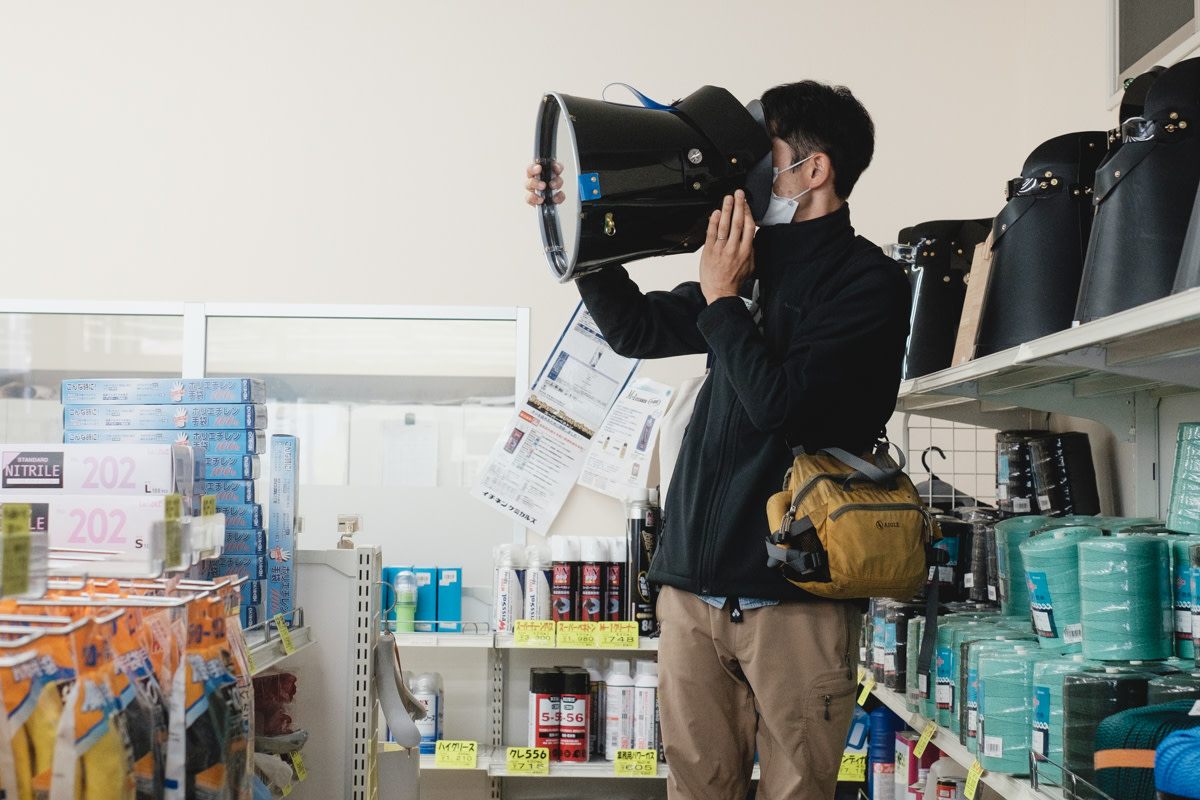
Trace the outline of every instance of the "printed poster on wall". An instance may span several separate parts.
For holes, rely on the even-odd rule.
[[[610,349],[581,301],[529,392],[500,436],[475,482],[472,493],[476,498],[541,534],[546,534],[581,473],[590,442],[631,379],[641,361],[622,357]]]
[[[648,486],[651,459],[658,436],[660,422],[674,391],[672,387],[646,378],[633,379],[612,408],[591,442],[578,484],[621,500],[627,499],[632,488],[644,488]]]

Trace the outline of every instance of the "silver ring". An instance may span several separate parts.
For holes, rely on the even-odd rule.
[[[723,241],[727,239],[727,237],[716,237],[716,240],[719,241]]]

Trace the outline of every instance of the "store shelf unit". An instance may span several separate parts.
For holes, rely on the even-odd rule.
[[[1063,794],[1060,788],[1042,783],[1036,790],[1029,779],[1001,773],[985,772],[979,782],[1006,800],[1062,800]],[[872,694],[895,713],[915,731],[922,732],[929,721],[919,714],[908,711],[904,696],[877,684],[872,690]],[[972,765],[976,759],[950,730],[939,726],[930,743],[940,749],[945,755],[964,767],[964,771]]]
[[[259,674],[275,666],[292,655],[308,647],[316,642],[311,628],[303,624],[303,610],[298,608],[293,613],[300,623],[288,630],[292,650],[286,648],[273,620],[264,622],[245,630],[245,635],[248,649],[253,662],[253,674]]]

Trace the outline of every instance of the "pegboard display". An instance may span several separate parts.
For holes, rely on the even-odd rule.
[[[996,429],[916,415],[908,415],[903,424],[904,449],[907,460],[906,470],[929,505],[949,510],[946,505],[952,498],[955,505],[973,505],[977,502],[994,506],[996,501]]]

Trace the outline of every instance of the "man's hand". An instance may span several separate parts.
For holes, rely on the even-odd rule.
[[[699,279],[706,301],[710,304],[720,297],[737,296],[738,288],[754,270],[753,251],[753,240],[756,228],[743,191],[738,189],[733,196],[725,196],[721,209],[713,211],[709,219],[704,247],[701,252]]]
[[[536,206],[544,204],[547,184],[542,178],[542,164],[534,163],[528,166],[526,172],[527,179],[525,185],[527,192],[526,201],[529,205]],[[549,183],[549,188],[553,192],[551,199],[554,204],[561,204],[566,196],[561,190],[563,183],[561,176],[563,169],[562,165],[555,161],[552,170],[554,174]]]

